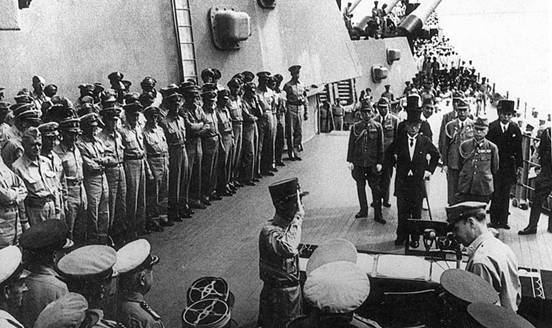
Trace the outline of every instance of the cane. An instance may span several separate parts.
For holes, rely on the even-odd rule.
[[[431,221],[433,221],[432,216],[431,209],[429,201],[429,196],[427,192],[426,185],[426,181],[429,179],[424,179],[423,184],[424,191],[427,204],[429,217]]]

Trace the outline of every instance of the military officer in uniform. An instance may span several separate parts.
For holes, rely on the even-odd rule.
[[[78,136],[81,132],[79,119],[75,118],[68,118],[61,121],[59,125],[59,130],[61,133],[61,140],[60,144],[54,147],[54,151],[60,158],[65,178],[63,188],[63,192],[65,208],[65,221],[67,225],[69,234],[69,238],[78,243],[84,242],[86,227],[86,216],[87,204],[86,191],[84,187],[83,162],[80,151],[76,144]]]
[[[55,198],[56,208],[59,208],[59,212],[56,218],[59,219],[65,220],[65,204],[64,200],[66,196],[63,193],[63,186],[65,178],[62,166],[61,160],[57,154],[52,150],[59,142],[59,134],[58,130],[59,124],[55,122],[48,122],[38,126],[42,136],[42,142],[41,155],[49,160],[51,171],[55,172],[56,176],[57,185]]]
[[[453,110],[443,114],[440,127],[439,137],[438,144],[438,148],[441,154],[443,154],[447,136],[446,135],[445,128],[448,123],[453,120],[457,117],[456,109],[458,105],[465,106],[465,102],[462,95],[458,93],[454,93],[452,100],[452,106]]]
[[[294,65],[289,68],[291,75],[291,80],[284,85],[283,90],[286,94],[286,120],[285,122],[288,156],[290,160],[301,160],[298,154],[302,149],[302,121],[308,119],[306,89],[299,80],[301,67],[300,65]],[[301,116],[301,111],[303,108],[303,116]]]
[[[107,179],[105,172],[105,167],[109,165],[110,160],[105,153],[105,148],[102,141],[95,135],[100,122],[98,115],[94,113],[90,113],[80,117],[80,125],[82,129],[82,135],[77,145],[81,154],[83,163],[84,186],[86,191],[87,207],[87,220],[85,237],[87,241],[92,242],[106,243],[108,241],[109,223],[109,195]]]
[[[28,193],[25,202],[25,210],[28,221],[30,225],[49,219],[59,218],[59,208],[56,202],[58,183],[55,172],[52,171],[50,163],[47,158],[40,155],[42,140],[41,134],[38,128],[32,127],[26,130],[23,135],[22,140],[24,151],[23,155],[13,163],[13,171],[22,179],[26,186]]]
[[[120,274],[118,282],[119,286],[118,322],[119,321],[129,328],[163,328],[164,326],[160,316],[145,302],[144,295],[148,293],[152,287],[153,283],[153,266],[159,262],[159,258],[150,254],[151,245],[144,239],[139,239],[124,246],[117,251],[117,261],[113,269]]]
[[[500,305],[515,312],[521,300],[521,286],[518,274],[518,262],[512,250],[500,240],[494,237],[492,233],[487,228],[485,211],[486,203],[478,202],[463,202],[446,208],[447,216],[447,220],[452,228],[457,240],[461,242],[468,250],[469,258],[466,266],[466,270],[480,276],[485,280],[491,284],[499,295]]]
[[[256,90],[256,97],[262,114],[257,123],[258,131],[258,145],[260,169],[261,174],[267,176],[274,176],[272,169],[274,148],[273,137],[273,109],[275,105],[274,93],[268,86],[269,81],[271,78],[270,72],[264,71],[257,73],[258,83]]]
[[[117,245],[127,238],[129,224],[126,209],[126,197],[127,193],[126,176],[123,165],[124,161],[124,147],[121,135],[118,129],[120,122],[121,107],[110,105],[103,108],[100,112],[105,126],[97,136],[102,142],[105,148],[105,155],[108,160],[105,169],[105,173],[109,189],[109,217],[110,235]]]
[[[155,88],[157,82],[154,78],[147,76],[141,81],[140,85],[142,89],[143,93],[141,94],[146,94],[150,93],[153,97],[153,101],[151,105],[152,106],[160,106],[162,101],[162,97],[160,93],[159,94]]]
[[[29,225],[24,214],[24,200],[27,195],[27,190],[23,181],[11,170],[0,159],[0,249],[10,245],[16,245],[21,234],[24,229],[28,229]]]
[[[57,270],[66,281],[69,291],[77,293],[84,296],[89,305],[85,316],[84,323],[80,328],[124,328],[125,326],[116,322],[104,319],[104,311],[101,310],[106,297],[110,291],[114,274],[113,268],[117,259],[117,254],[115,250],[109,246],[97,245],[91,245],[78,248],[72,251],[60,259],[57,264]]]
[[[533,195],[532,203],[530,213],[528,226],[517,233],[523,235],[536,234],[538,222],[540,218],[542,210],[542,204],[545,203],[552,190],[552,173],[551,140],[551,128],[547,127],[541,135],[539,145],[537,149],[540,167],[540,171],[535,179],[535,191]],[[549,215],[548,227],[547,231],[552,233],[552,220]]]
[[[444,144],[442,156],[443,168],[447,175],[448,197],[448,204],[451,205],[457,202],[458,183],[460,168],[460,157],[459,148],[461,143],[474,137],[474,130],[473,121],[468,117],[469,107],[466,103],[461,103],[457,105],[456,110],[457,118],[449,122],[445,127],[446,140]]]
[[[299,283],[298,248],[301,238],[301,230],[304,214],[302,198],[306,193],[301,192],[297,177],[270,184],[269,189],[276,212],[273,219],[269,220],[261,231],[259,238],[259,246],[260,258],[259,263],[260,277],[263,282],[263,287],[260,297],[258,324],[264,328],[278,328],[285,327],[289,321],[301,314],[301,287]]]
[[[460,170],[458,185],[458,194],[456,198],[460,201],[476,201],[488,203],[494,187],[493,182],[493,176],[497,173],[499,166],[498,148],[491,142],[485,138],[488,131],[488,119],[478,117],[474,124],[474,137],[461,143],[459,148],[460,162],[459,166]]]
[[[274,80],[274,89],[276,102],[276,106],[274,114],[275,115],[274,119],[276,123],[275,144],[275,165],[278,166],[286,166],[282,161],[282,157],[283,151],[285,144],[285,121],[286,101],[284,92],[280,88],[281,83],[283,80],[283,76],[279,74],[275,74],[273,78]]]
[[[34,225],[21,236],[20,245],[24,252],[26,266],[30,273],[25,282],[28,288],[23,298],[21,312],[25,316],[22,316],[22,323],[27,327],[32,327],[42,310],[50,303],[68,293],[67,285],[60,278],[55,270],[55,252],[61,250],[66,247],[72,246],[73,242],[68,237],[69,233],[65,222],[60,220],[48,220]]]
[[[85,319],[88,308],[88,303],[82,295],[75,293],[67,293],[62,297],[47,305],[38,317],[33,328],[71,327],[81,327],[81,325]]]
[[[218,130],[220,134],[219,153],[216,165],[215,163],[217,180],[216,187],[216,191],[219,196],[231,196],[236,191],[230,187],[230,178],[232,170],[232,149],[235,141],[234,138],[230,113],[227,107],[229,102],[229,90],[224,89],[217,92],[217,105],[215,110],[218,123]]]
[[[382,125],[384,137],[384,157],[388,148],[395,139],[399,122],[397,117],[393,115],[389,112],[390,104],[389,100],[386,98],[381,98],[376,105],[378,113],[374,120]],[[388,164],[389,162],[384,160],[380,182],[380,193],[382,200],[382,205],[385,207],[390,207],[391,205],[389,201],[389,190],[391,178],[393,174],[393,166]]]
[[[403,245],[408,237],[408,231],[406,231],[406,219],[421,219],[422,200],[426,196],[424,180],[432,176],[439,159],[439,152],[427,136],[420,133],[421,123],[420,119],[421,111],[419,103],[419,96],[415,95],[407,96],[408,117],[406,121],[402,122],[406,130],[406,134],[398,134],[394,141],[387,150],[386,159],[392,163],[396,164],[395,193],[397,200],[398,220],[396,245]],[[419,236],[412,236],[412,245],[415,249],[419,244]],[[429,155],[429,162],[427,158]]]
[[[372,109],[366,105],[361,107],[361,113],[362,121],[355,123],[351,128],[348,146],[347,160],[350,164],[353,178],[356,182],[357,188],[357,193],[360,205],[360,211],[354,216],[357,218],[367,217],[368,213],[368,206],[365,187],[367,181],[372,191],[374,211],[374,220],[379,223],[385,224],[386,222],[382,217],[382,209],[380,189],[380,185],[381,173],[383,165],[384,149],[383,130],[381,124],[373,120],[373,116]]]
[[[202,135],[202,148],[203,154],[201,171],[202,175],[201,180],[202,202],[207,205],[211,204],[210,200],[219,200],[222,198],[215,193],[216,177],[216,165],[218,158],[218,154],[220,139],[220,134],[218,130],[218,120],[215,110],[217,93],[215,84],[207,84],[202,87],[203,110],[205,122],[208,127]]]
[[[1,155],[4,162],[10,169],[12,169],[12,165],[23,153],[22,138],[24,131],[30,127],[37,127],[41,122],[40,117],[41,113],[33,107],[33,105],[29,103],[18,103],[11,106],[10,107],[13,113],[14,117],[13,125],[6,131],[6,141],[2,144]]]
[[[244,127],[242,98],[241,94],[242,90],[242,83],[241,79],[232,78],[227,84],[230,92],[229,101],[227,107],[229,111],[231,119],[234,138],[233,154],[232,163],[231,182],[234,187],[240,187],[244,185],[240,181],[239,173],[242,163],[243,132]]]
[[[3,263],[0,267],[0,327],[13,328],[25,328],[14,316],[18,313],[22,300],[24,294],[28,289],[25,283],[25,279],[28,275],[28,271],[23,268],[22,261],[22,254],[17,246],[8,246],[0,250],[0,263]]]
[[[509,199],[511,187],[517,181],[517,176],[521,174],[521,169],[523,164],[522,147],[522,134],[520,128],[516,123],[511,121],[512,117],[515,113],[515,101],[504,99],[498,102],[497,109],[499,118],[489,124],[489,131],[486,138],[498,147],[500,165],[497,173],[494,177],[494,191],[492,196],[490,209],[491,223],[494,227],[499,228],[509,229],[508,221],[509,211]]]
[[[255,92],[256,86],[251,82],[244,84],[244,94],[242,100],[243,133],[242,151],[240,173],[240,179],[243,184],[251,186],[255,185],[255,182],[260,181],[256,178],[258,165],[257,146],[258,137],[257,125],[258,115],[257,117],[258,105],[256,101]]]

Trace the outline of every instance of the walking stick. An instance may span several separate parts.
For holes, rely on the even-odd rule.
[[[423,184],[425,196],[427,204],[429,217],[432,222],[433,220],[431,210],[430,204],[429,201],[429,196],[427,192],[426,184],[427,183],[425,182],[429,180],[424,179]]]

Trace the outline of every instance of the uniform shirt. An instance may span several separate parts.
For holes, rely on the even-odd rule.
[[[29,290],[23,294],[22,309],[22,313],[25,313],[23,324],[27,327],[32,327],[42,310],[50,303],[60,298],[68,293],[67,285],[59,279],[54,269],[42,265],[30,268],[30,275],[24,280]]]
[[[83,160],[81,156],[81,152],[76,145],[68,146],[62,143],[54,147],[54,151],[60,158],[64,173],[65,179],[68,183],[75,182],[81,182],[83,179]]]
[[[5,123],[1,123],[0,126],[0,149],[7,140],[7,135],[8,131],[11,127],[7,124]]]
[[[286,94],[286,99],[287,105],[291,105],[297,107],[295,106],[307,105],[306,94],[306,89],[301,82],[294,82],[291,80],[284,85],[283,90]]]
[[[160,126],[153,127],[147,123],[143,132],[145,149],[146,149],[147,156],[157,157],[162,156],[168,156],[168,147],[167,142],[164,131]]]
[[[64,180],[65,178],[63,170],[62,163],[60,157],[54,152],[52,151],[48,153],[42,153],[41,155],[48,159],[48,160],[50,164],[50,168],[56,175],[56,179],[58,183],[57,186],[59,192],[62,192]]]
[[[93,175],[101,175],[104,171],[104,167],[95,161],[105,157],[105,147],[100,139],[96,137],[89,138],[81,135],[81,139],[77,144],[78,147],[82,156],[83,164],[83,172],[85,177]]]
[[[213,108],[211,112],[204,111],[204,116],[206,123],[210,123],[209,124],[207,129],[205,129],[205,133],[203,136],[207,138],[212,137],[219,135],[218,126],[218,121],[215,108]]]
[[[127,327],[132,328],[164,328],[164,325],[159,315],[146,303],[142,294],[135,292],[133,292],[123,298],[120,306],[119,321]]]
[[[494,191],[493,176],[498,171],[499,165],[498,148],[490,141],[483,139],[479,142],[474,138],[462,142],[459,148],[459,153],[461,157],[461,170],[459,175],[458,192],[475,195],[490,195]]]
[[[218,125],[218,129],[221,134],[230,134],[233,132],[231,119],[230,114],[227,108],[221,108],[217,106],[215,110],[217,115]]]
[[[499,294],[500,305],[516,312],[521,299],[521,287],[518,272],[518,265],[516,257],[510,248],[501,241],[493,236],[490,232],[486,232],[474,240],[468,248],[469,257],[466,270],[478,275],[491,284]]]
[[[50,162],[47,158],[40,155],[37,160],[32,160],[25,154],[13,163],[13,170],[24,182],[28,192],[27,198],[42,198],[53,197],[56,193],[58,183],[56,180],[56,176],[55,172],[51,170]]]
[[[141,159],[144,155],[144,149],[143,130],[140,124],[136,124],[136,126],[132,127],[126,122],[124,123],[120,131],[121,136],[124,147],[124,156],[133,159]]]
[[[276,108],[275,103],[275,95],[274,91],[273,91],[267,87],[265,92],[259,88],[256,89],[256,94],[261,108],[264,113],[271,112],[275,112]]]
[[[389,113],[384,117],[378,114],[374,119],[374,120],[382,125],[384,137],[384,151],[388,148],[393,141],[395,139],[399,122],[399,119],[395,116]]]
[[[167,144],[169,148],[174,147],[181,147],[185,146],[186,138],[186,125],[185,120],[182,116],[176,115],[168,114],[162,122],[161,127],[163,128]]]
[[[383,132],[380,124],[371,119],[368,121],[361,121],[354,124],[351,129],[348,145],[347,161],[357,166],[364,167],[372,167],[378,164],[382,164],[384,151],[383,146]]]
[[[18,216],[18,208],[27,195],[27,191],[23,181],[0,160],[0,249],[15,243],[22,232],[20,223],[17,222],[21,219]]]
[[[6,131],[6,140],[2,146],[1,155],[4,162],[11,169],[13,164],[23,153],[22,138],[22,132],[14,126],[9,127],[11,128]]]
[[[111,132],[106,129],[102,129],[102,131],[98,134],[98,138],[102,141],[105,151],[105,156],[110,159],[108,166],[116,166],[124,161],[124,152],[125,148],[120,132],[116,131]]]
[[[229,111],[232,123],[236,123],[241,122],[243,121],[242,108],[242,100],[240,96],[232,96],[231,94],[227,107]]]
[[[186,130],[187,136],[191,138],[196,138],[201,137],[202,132],[203,134],[204,123],[206,123],[205,113],[204,113],[202,108],[196,104],[193,104],[193,107],[185,106],[182,107],[180,114],[185,120]]]

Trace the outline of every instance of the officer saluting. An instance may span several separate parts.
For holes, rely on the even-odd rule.
[[[301,238],[301,229],[304,213],[302,197],[308,193],[301,192],[297,177],[270,184],[269,189],[276,212],[273,219],[269,220],[262,230],[259,237],[259,248],[260,258],[259,263],[260,277],[264,284],[260,297],[258,325],[264,328],[276,328],[285,327],[288,322],[301,314],[301,288],[299,282],[298,249]]]
[[[152,271],[153,266],[159,262],[159,258],[150,254],[151,247],[148,241],[144,239],[140,239],[129,243],[121,248],[117,253],[117,262],[113,269],[120,274],[119,281],[120,301],[119,305],[118,320],[128,327],[137,328],[160,328],[164,327],[160,316],[148,305],[144,299],[144,295],[151,289],[153,280]]]
[[[28,275],[28,271],[24,270],[22,264],[22,255],[20,250],[15,246],[9,246],[0,250],[0,273],[0,327],[10,327],[21,328],[25,327],[14,318],[13,314],[17,313],[18,309],[21,305],[23,293],[27,290],[24,280]]]
[[[352,175],[356,182],[357,186],[357,190],[360,206],[360,210],[355,216],[356,218],[367,217],[368,209],[365,187],[367,179],[373,195],[374,217],[375,221],[384,224],[387,222],[382,218],[382,209],[380,189],[380,183],[383,160],[384,148],[383,132],[381,124],[372,119],[372,110],[368,104],[363,104],[360,110],[362,121],[356,123],[352,126],[348,146],[347,162],[351,163]]]

